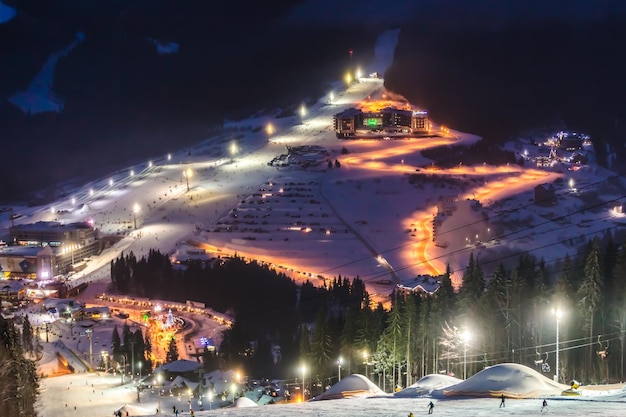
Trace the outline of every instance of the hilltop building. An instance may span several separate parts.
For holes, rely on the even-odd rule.
[[[404,110],[391,107],[387,107],[377,111],[364,111],[360,109],[350,108],[334,115],[333,125],[336,133],[337,138],[364,137],[371,138],[391,136],[423,135],[429,133],[429,121],[427,111],[419,110],[421,111]]]

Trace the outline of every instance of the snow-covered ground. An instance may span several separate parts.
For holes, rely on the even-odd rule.
[[[591,415],[598,416],[618,416],[623,414],[626,391],[621,387],[599,391],[582,389],[579,397],[569,397],[543,394],[533,398],[515,399],[507,396],[504,407],[500,409],[500,392],[523,392],[531,386],[551,383],[539,374],[547,383],[531,377],[524,372],[504,365],[493,371],[483,370],[490,382],[488,387],[495,390],[494,396],[484,395],[478,398],[441,395],[442,387],[456,381],[435,375],[423,378],[420,382],[421,389],[434,391],[433,395],[406,397],[389,395],[378,392],[374,384],[361,375],[351,375],[338,383],[327,392],[338,391],[350,396],[356,393],[356,397],[298,403],[278,404],[251,409],[251,401],[237,402],[239,406],[208,410],[215,406],[204,396],[200,406],[197,397],[191,399],[191,405],[196,416],[267,416],[278,417],[298,415],[305,417],[312,416],[405,416],[412,412],[417,415],[427,412],[427,405],[431,400],[435,405],[434,414],[446,416],[480,416],[503,415],[522,416],[539,414],[543,399],[548,401],[548,413],[569,416]],[[174,416],[173,406],[182,411],[182,415],[190,415],[187,396],[161,396],[160,401],[154,390],[144,390],[138,394],[136,388],[131,384],[120,385],[120,377],[86,374],[44,379],[40,411],[42,417],[106,416],[119,409],[131,416],[155,415],[159,406],[164,416]],[[485,378],[481,378],[479,373],[461,384],[470,391],[477,392],[484,389]],[[510,376],[517,373],[517,376],[503,378],[504,373]],[[369,394],[362,393],[369,390]]]

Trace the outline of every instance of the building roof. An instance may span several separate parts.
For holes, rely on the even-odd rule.
[[[184,360],[178,360],[173,362],[167,363],[160,366],[159,369],[166,372],[177,373],[184,373],[188,372],[197,371],[201,367],[200,363],[194,361]]]
[[[11,227],[11,230],[24,230],[46,232],[50,232],[67,231],[83,229],[89,229],[93,228],[89,223],[85,222],[80,222],[65,224],[59,222],[49,221],[39,221],[39,222],[24,224],[16,225]]]
[[[354,108],[349,108],[337,114],[336,113],[335,117],[340,118],[354,117],[356,115],[363,113],[362,110]]]
[[[25,289],[25,285],[20,281],[12,280],[0,280],[0,291],[4,292],[8,291],[13,292],[17,292],[21,291]]]
[[[15,257],[19,256],[24,257],[35,257],[39,255],[43,251],[48,247],[44,248],[40,246],[8,246],[0,248],[0,257]],[[57,251],[56,248],[50,248],[47,250],[51,250],[54,255]]]

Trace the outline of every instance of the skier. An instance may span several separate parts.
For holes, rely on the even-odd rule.
[[[501,396],[501,402],[499,408],[504,408],[505,406],[505,397],[503,393]]]
[[[546,412],[550,411],[548,410],[547,401],[544,399],[542,403],[542,406],[540,412],[543,413],[545,409]]]
[[[434,405],[432,401],[430,401],[427,407],[428,407],[428,414],[432,414],[433,413]]]

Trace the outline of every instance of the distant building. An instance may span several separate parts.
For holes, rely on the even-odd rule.
[[[557,204],[557,200],[554,188],[552,184],[540,184],[535,187],[534,194],[534,204],[541,206],[553,206]]]
[[[17,225],[10,228],[11,239],[17,247],[37,248],[48,247],[53,250],[41,254],[41,262],[35,263],[38,267],[48,266],[42,270],[45,276],[47,270],[48,278],[38,274],[38,279],[46,279],[56,275],[65,273],[73,269],[74,264],[88,257],[98,253],[100,248],[94,227],[86,222],[82,222],[67,224],[62,224],[58,222],[36,222],[36,223]],[[36,251],[38,249],[24,249],[24,253]],[[0,248],[0,257],[3,257],[4,250]],[[14,268],[9,268],[11,272],[20,272]],[[21,249],[11,249],[18,253]],[[36,253],[29,256],[40,256]],[[21,272],[26,272],[23,267]]]
[[[387,107],[377,111],[364,111],[354,108],[350,108],[334,115],[333,125],[338,138],[361,137],[378,137],[395,136],[428,133],[429,129],[428,113],[425,111],[415,111],[398,109],[391,107]]]
[[[16,303],[24,299],[26,295],[26,287],[22,282],[13,280],[0,280],[0,300],[6,302]]]
[[[397,288],[400,293],[406,294],[410,294],[414,293],[417,294],[432,295],[439,289],[441,280],[445,276],[441,275],[437,276],[425,275],[419,275],[413,279],[415,280],[407,281],[397,285]]]

